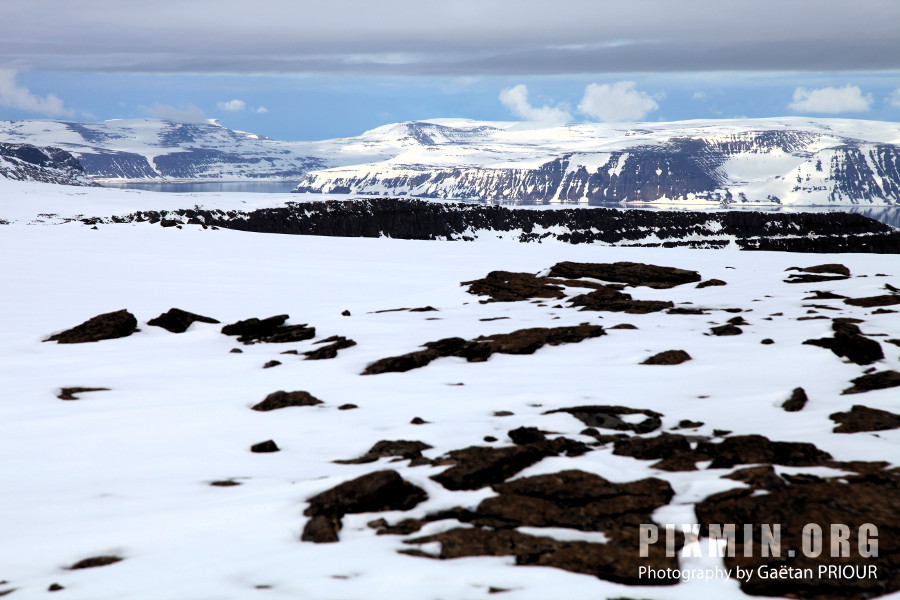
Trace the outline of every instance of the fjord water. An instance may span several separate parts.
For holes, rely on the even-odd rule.
[[[296,186],[296,182],[278,181],[243,181],[239,182],[126,182],[118,183],[104,182],[103,186],[121,189],[133,189],[172,193],[224,192],[231,193],[288,193]],[[730,207],[729,210],[753,210],[767,212],[843,212],[862,215],[885,223],[894,227],[900,228],[900,206],[869,206],[861,205],[851,206],[841,205],[837,206],[794,206],[788,207],[770,206]],[[620,208],[633,208],[663,210],[682,210],[677,208],[647,205],[624,206],[620,204],[591,201],[587,203],[565,203],[574,206],[600,206]],[[552,203],[526,202],[495,202],[494,204],[522,206]],[[703,208],[702,210],[721,210],[717,208],[712,209]]]

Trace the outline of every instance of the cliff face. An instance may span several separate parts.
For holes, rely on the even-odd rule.
[[[737,248],[745,250],[774,250],[823,253],[846,252],[900,253],[900,230],[862,216],[844,213],[767,213],[748,211],[700,212],[633,210],[590,208],[537,210],[486,205],[447,203],[402,199],[368,199],[364,200],[294,203],[281,207],[245,212],[213,210],[180,210],[163,213],[146,211],[114,219],[118,221],[157,221],[206,225],[253,232],[350,237],[385,237],[422,240],[433,239],[473,241],[479,238],[505,238],[523,242],[554,240],[575,244],[588,243],[601,245],[712,248]]]
[[[28,144],[12,144],[0,143],[0,177],[18,181],[30,181],[71,185],[90,186],[96,185],[85,176],[83,168],[76,157],[64,150],[53,147],[42,148]]]

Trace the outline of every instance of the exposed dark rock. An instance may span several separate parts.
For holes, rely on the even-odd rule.
[[[307,360],[314,360],[331,359],[336,358],[339,350],[349,348],[358,344],[355,341],[342,336],[333,336],[316,344],[331,342],[313,351],[303,352]]]
[[[723,286],[727,285],[727,282],[717,279],[712,279],[703,281],[697,284],[696,288],[702,288],[714,286]]]
[[[364,475],[331,488],[308,499],[309,505],[304,514],[311,517],[324,516],[340,519],[344,514],[388,511],[393,510],[409,510],[428,498],[427,494],[420,488],[406,481],[395,470],[381,470]]]
[[[333,461],[339,464],[362,464],[376,461],[380,458],[387,457],[399,457],[405,459],[421,459],[423,450],[432,448],[432,446],[420,441],[409,441],[405,440],[389,441],[383,440],[376,443],[364,454],[358,458],[346,460],[339,460]]]
[[[351,316],[351,312],[349,310],[345,310],[340,314],[343,316]]]
[[[448,338],[424,344],[427,349],[399,356],[385,358],[368,365],[362,374],[369,375],[390,372],[402,372],[421,367],[440,357],[455,356],[465,358],[469,362],[484,362],[494,353],[517,354],[531,354],[545,345],[554,346],[569,343],[576,343],[586,339],[606,335],[603,327],[585,323],[577,326],[550,328],[532,328],[519,330],[506,334],[497,334],[479,337],[469,341],[459,338]]]
[[[155,318],[147,322],[148,325],[161,327],[173,333],[182,333],[186,331],[193,322],[198,322],[214,324],[221,323],[218,320],[182,310],[177,308],[171,308],[166,312]]]
[[[686,352],[682,350],[668,350],[656,354],[644,360],[641,364],[652,365],[675,365],[680,364],[692,359],[692,357]]]
[[[629,262],[603,263],[580,263],[567,261],[558,263],[551,268],[549,273],[551,277],[559,277],[570,279],[589,278],[626,284],[633,286],[643,286],[660,289],[666,289],[687,283],[698,282],[702,279],[697,272],[677,268]]]
[[[544,441],[546,439],[545,432],[535,427],[519,427],[519,428],[508,431],[508,435],[515,444],[520,445]]]
[[[278,452],[281,450],[273,440],[268,440],[263,442],[258,443],[251,446],[251,452],[256,453],[271,453]]]
[[[338,410],[348,410],[357,409],[358,405],[350,403],[346,403],[339,406],[338,405]]]
[[[877,431],[890,430],[900,428],[900,415],[887,411],[871,408],[861,405],[854,405],[849,412],[838,412],[831,414],[829,418],[839,424],[832,432],[837,433],[851,433]]]
[[[816,290],[812,292],[815,295],[808,297],[802,299],[805,300],[831,300],[844,299],[848,297],[826,291],[820,291]]]
[[[890,309],[878,308],[880,309],[873,310],[871,314],[875,315],[880,314],[893,314],[898,312],[898,311]]]
[[[570,299],[572,306],[580,306],[584,310],[623,312],[634,314],[643,314],[660,311],[674,307],[674,303],[670,301],[640,300],[633,300],[631,295],[610,287],[602,287],[586,294],[576,296]]]
[[[829,264],[824,264],[803,268],[795,267],[791,267],[785,270],[788,271],[796,271],[808,273],[814,273],[818,274],[827,273],[842,275],[848,278],[851,274],[849,268],[842,264],[831,263]]]
[[[676,307],[670,309],[666,311],[666,314],[683,315],[703,315],[708,314],[707,310],[702,308],[686,307]]]
[[[803,342],[804,344],[817,346],[829,349],[837,356],[847,358],[858,365],[867,365],[884,358],[883,350],[878,342],[863,336],[858,326],[851,319],[835,319],[832,325],[835,335],[831,338],[810,339]]]
[[[805,390],[801,387],[797,387],[792,392],[790,398],[783,403],[782,407],[785,411],[794,412],[802,410],[808,402],[808,398]]]
[[[849,305],[869,308],[896,305],[900,304],[900,294],[889,294],[884,295],[860,298],[848,298],[844,300],[844,303]]]
[[[688,438],[680,434],[661,433],[660,435],[652,437],[632,437],[619,440],[615,442],[613,454],[624,456],[628,456],[642,460],[662,459],[673,455],[691,452],[691,446]]]
[[[817,283],[835,281],[850,279],[846,276],[834,275],[792,274],[783,282],[792,284],[807,283]]]
[[[244,351],[239,348],[233,348],[228,352],[233,353],[244,353],[242,352]]]
[[[270,394],[262,401],[253,406],[251,410],[262,411],[269,411],[289,407],[312,406],[324,403],[305,391],[295,391],[291,392],[277,391]]]
[[[761,435],[745,435],[725,438],[721,443],[699,442],[695,451],[710,457],[714,460],[709,468],[728,468],[740,464],[751,464],[756,463],[792,466],[816,466],[825,464],[832,458],[829,454],[820,450],[813,444],[801,442],[774,442]]]
[[[284,325],[289,316],[285,314],[271,317],[264,319],[252,318],[240,321],[222,327],[222,333],[226,335],[237,336],[239,341],[246,344],[261,343],[283,343],[301,341],[315,337],[315,328],[309,327],[305,324],[297,325]]]
[[[65,587],[57,583],[53,583],[49,586],[47,591],[52,592],[60,591],[65,589]]]
[[[637,327],[632,324],[626,323],[622,323],[608,328],[609,329],[621,329],[634,330],[638,329]]]
[[[455,465],[431,478],[450,490],[471,490],[501,482],[530,466],[549,456],[564,454],[568,456],[578,456],[591,450],[583,443],[565,438],[557,438],[552,440],[542,439],[536,442],[498,448],[475,446],[449,452],[446,459]]]
[[[596,427],[621,431],[631,431],[642,434],[652,432],[660,427],[662,414],[646,409],[638,409],[622,406],[598,405],[589,405],[552,410],[543,414],[550,414],[562,412],[570,414],[589,427]],[[647,418],[637,424],[624,421],[620,415],[644,414]]]
[[[703,422],[687,420],[681,420],[675,429],[693,429],[698,428],[703,426],[704,424]]]
[[[827,480],[809,476],[790,477],[788,484],[765,485],[768,493],[758,494],[752,489],[731,490],[711,496],[696,505],[696,521],[703,524],[716,523],[780,524],[780,556],[765,556],[759,551],[762,527],[753,527],[753,552],[745,552],[743,534],[736,535],[734,555],[723,558],[727,569],[739,566],[756,574],[758,569],[789,567],[796,569],[794,577],[750,577],[739,582],[743,592],[750,595],[783,596],[813,600],[833,600],[847,598],[872,598],[900,590],[900,554],[896,540],[900,534],[900,513],[895,499],[900,495],[900,472],[894,469],[876,474],[853,476]],[[865,556],[857,548],[867,549],[866,538],[860,535],[860,528],[867,523],[877,525],[878,556]],[[860,573],[869,573],[870,566],[876,568],[878,576],[827,577],[820,574],[819,567],[858,568]],[[821,528],[824,551],[815,556],[798,550],[808,547],[808,524],[816,525]],[[847,525],[849,532],[849,551],[840,551],[832,524]],[[793,557],[787,549],[796,549]],[[704,525],[702,533],[708,535]]]
[[[209,485],[215,487],[232,487],[242,485],[241,483],[232,479],[226,480],[218,480],[210,482]]]
[[[280,361],[276,360],[271,360],[266,362],[263,366],[264,369],[266,369],[281,365],[282,364]]]
[[[124,558],[112,555],[101,555],[103,556],[90,557],[77,562],[68,568],[70,570],[75,570],[100,567],[107,566],[122,561]]]
[[[762,340],[761,341],[760,343],[764,345],[770,345],[776,343],[770,338],[766,338]]]
[[[419,417],[414,417],[410,422],[410,424],[417,425],[428,424],[428,422],[423,419]]]
[[[137,331],[137,319],[125,309],[103,314],[94,317],[75,327],[53,335],[44,341],[55,341],[60,344],[86,343],[126,337]]]
[[[559,299],[565,297],[564,286],[579,287],[600,287],[599,284],[593,284],[589,282],[571,281],[541,277],[528,273],[497,271],[492,271],[484,278],[460,283],[469,286],[468,293],[481,296],[489,296],[488,302],[503,302],[522,301],[534,298],[542,298]]]
[[[80,400],[75,394],[98,391],[109,391],[109,388],[95,387],[73,387],[69,388],[61,388],[57,398],[64,400]]]
[[[753,467],[747,467],[722,476],[724,478],[731,479],[743,482],[747,484],[753,489],[769,490],[778,488],[785,485],[785,481],[777,475],[774,468],[770,465]]]
[[[338,533],[342,525],[340,515],[318,514],[311,517],[305,525],[301,537],[301,541],[317,543],[334,543],[339,541]]]
[[[711,333],[716,336],[730,336],[741,335],[743,332],[743,330],[735,325],[730,323],[724,325],[711,328]]]

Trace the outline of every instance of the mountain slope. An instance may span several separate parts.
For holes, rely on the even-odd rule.
[[[0,143],[0,178],[12,180],[85,186],[96,185],[87,178],[77,158],[68,152],[54,147],[41,148],[28,144],[12,144]]]
[[[598,124],[578,124],[548,129],[528,130],[516,125],[467,123],[449,125],[429,122],[400,124],[384,132],[396,134],[397,128],[406,127],[408,138],[420,143],[386,161],[315,171],[304,177],[295,191],[379,195],[406,195],[435,198],[476,198],[498,202],[553,202],[719,204],[752,203],[808,205],[858,204],[890,205],[900,203],[900,128],[897,124],[842,120],[810,120],[797,118],[643,124],[636,128]]]

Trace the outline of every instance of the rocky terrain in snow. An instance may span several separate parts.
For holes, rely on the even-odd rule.
[[[748,211],[705,212],[626,210],[604,208],[536,209],[387,198],[289,203],[284,206],[247,211],[214,209],[180,209],[169,211],[144,211],[98,220],[109,222],[160,222],[168,227],[183,224],[220,227],[252,232],[351,237],[389,237],[398,239],[475,241],[481,238],[503,238],[521,242],[559,241],[574,244],[657,247],[726,248],[822,253],[868,252],[900,254],[900,230],[859,215],[843,213],[768,213]],[[85,219],[86,223],[96,223],[98,219]]]
[[[89,186],[96,185],[85,175],[84,171],[77,158],[68,152],[54,147],[41,148],[28,144],[16,144],[0,143],[0,178],[17,181],[25,181],[83,186]]]

